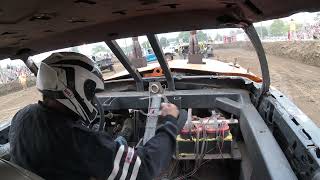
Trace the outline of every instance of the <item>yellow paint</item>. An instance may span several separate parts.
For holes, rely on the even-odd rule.
[[[176,141],[183,142],[188,142],[192,141],[195,142],[198,140],[195,138],[190,139],[192,140],[188,139],[184,139],[180,137],[182,136],[178,135],[176,139]],[[233,137],[231,133],[229,133],[229,135],[224,138],[224,141],[232,141],[233,139]],[[218,139],[216,138],[207,138],[206,141],[215,141]],[[202,138],[199,138],[199,141],[203,141],[206,139]]]

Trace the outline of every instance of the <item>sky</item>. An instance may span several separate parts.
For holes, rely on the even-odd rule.
[[[285,21],[289,21],[292,19],[293,19],[298,23],[304,24],[305,23],[309,23],[311,24],[315,22],[314,20],[314,16],[315,18],[317,12],[313,13],[305,12],[301,12],[303,13],[298,13],[281,19]],[[224,35],[229,35],[229,34],[231,30],[236,30],[233,28],[227,28],[223,29],[217,29],[201,30],[204,32],[214,39],[214,38],[218,33],[223,36]],[[158,38],[164,37],[169,38],[174,38],[178,36],[179,32],[174,32],[170,33],[158,34]],[[132,44],[131,38],[127,38],[125,39],[117,40],[118,44],[121,46],[129,45]],[[272,24],[273,20],[269,20],[267,21],[263,21],[258,23],[254,23],[254,26],[260,26],[260,25],[264,26],[268,26]],[[148,40],[147,39],[146,36],[143,36],[139,37],[139,42],[141,43]]]
[[[308,23],[313,24],[314,22],[314,18],[318,12],[311,13],[307,12],[301,12],[303,13],[298,13],[281,19],[285,21],[289,21],[293,19],[298,23],[305,24],[303,23]],[[99,43],[90,44],[79,46],[78,48],[80,52],[90,57],[92,52],[91,51],[92,48],[97,45],[102,45],[107,47],[108,48],[103,42],[99,42]],[[204,32],[214,39],[214,38],[218,33],[221,35],[229,35],[230,31],[235,29],[225,29],[205,30],[201,30]],[[69,51],[70,49],[71,48],[66,48],[64,49],[63,49],[47,52],[37,55],[31,57],[35,62],[39,62],[49,56],[51,53],[59,51]],[[7,64],[20,66],[24,63],[20,60],[16,60],[12,61],[8,59],[4,60],[0,60],[0,67],[5,67],[8,65]],[[131,38],[124,38],[126,39],[121,39],[117,40],[118,44],[123,47],[128,46],[132,44],[132,42]],[[169,38],[174,38],[178,36],[179,32],[171,32],[173,33],[158,34],[158,38],[164,37]],[[270,26],[273,20],[268,20],[270,21],[265,21],[253,24],[256,26]],[[140,36],[139,38],[139,42],[141,43],[147,40],[146,36]]]

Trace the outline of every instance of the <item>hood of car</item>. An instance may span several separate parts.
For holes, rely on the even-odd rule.
[[[300,11],[316,11],[320,9],[319,1],[313,0],[298,1],[282,0],[184,0],[111,0],[107,1],[103,0],[58,0],[54,1],[50,0],[9,0],[11,1],[0,1],[0,59],[7,58],[20,58],[52,50],[112,39],[141,35],[149,33],[161,33],[186,30],[228,27],[240,27],[254,22],[287,16]]]
[[[188,74],[188,75],[192,74],[201,75],[201,74],[208,75],[238,76],[247,78],[255,82],[262,82],[262,79],[256,75],[243,68],[239,64],[229,63],[225,63],[217,60],[209,59],[203,59],[203,64],[190,64],[187,60],[183,59],[172,60],[167,62],[170,69],[174,76],[177,76],[178,73],[183,74]],[[164,76],[164,73],[157,61],[152,63],[148,63],[146,67],[138,68],[139,72],[141,73],[143,77],[155,77]],[[112,80],[124,78],[130,76],[128,71],[124,70],[110,76],[105,74],[104,80]]]

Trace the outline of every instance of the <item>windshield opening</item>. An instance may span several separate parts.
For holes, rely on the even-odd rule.
[[[245,46],[248,50],[253,50],[251,43],[243,30],[234,28],[232,29],[220,29],[176,32],[157,34],[156,36],[161,47],[165,59],[173,75],[186,75],[190,76],[203,75],[243,75],[249,75],[261,78],[261,74],[260,65],[256,53],[251,53],[247,56],[248,52],[240,49]],[[137,37],[133,37],[116,40],[128,59],[139,71],[143,77],[152,77],[164,76],[163,72],[159,65],[158,60],[146,36],[141,36]],[[189,42],[192,41],[195,36],[196,42]],[[195,61],[198,57],[199,62]],[[190,49],[190,43],[191,45],[193,49]]]
[[[158,34],[160,45],[162,46],[163,52],[167,58],[170,68],[185,74],[186,75],[208,75],[221,74],[230,75],[249,74],[261,78],[261,70],[257,55],[253,52],[247,56],[248,52],[240,48],[244,47],[249,50],[254,50],[250,41],[243,29],[237,28],[227,28],[223,29],[209,29],[189,31],[177,32],[161,34]],[[170,55],[172,55],[170,59]]]
[[[243,30],[235,28],[223,29],[208,29],[193,31],[171,32],[156,35],[166,61],[171,70],[173,75],[186,75],[190,76],[201,75],[230,75],[249,74],[261,78],[261,74],[260,65],[257,56],[254,52],[247,52],[253,50],[251,43]],[[96,62],[96,64],[102,71],[104,80],[112,79],[127,78],[132,77],[123,66],[104,42],[88,44],[51,51],[43,53],[30,57],[37,65],[44,59],[54,52],[68,51],[81,53],[87,56]],[[158,60],[148,40],[147,36],[140,36],[118,39],[116,41],[132,65],[137,68],[143,77],[158,76],[163,76],[163,72],[159,66]],[[259,33],[265,31],[256,27]]]
[[[117,73],[123,71],[124,69],[123,65],[122,65],[114,55],[107,45],[103,42],[97,42],[99,43],[85,44],[80,46],[76,46],[57,50],[52,51],[43,53],[29,57],[29,59],[33,60],[38,67],[39,67],[41,61],[48,57],[53,53],[58,52],[75,52],[80,53],[85,55],[89,58],[92,59],[102,72],[104,80],[105,79],[107,79],[111,77]],[[132,77],[129,74],[128,77]]]

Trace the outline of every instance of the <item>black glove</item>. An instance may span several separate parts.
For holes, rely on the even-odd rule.
[[[188,112],[186,110],[182,109],[179,111],[179,116],[177,120],[177,128],[179,133],[184,126],[187,120],[188,116]]]

